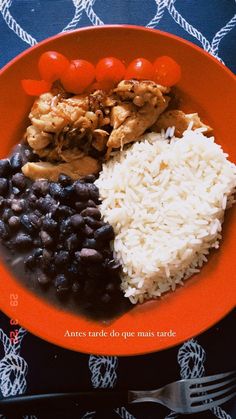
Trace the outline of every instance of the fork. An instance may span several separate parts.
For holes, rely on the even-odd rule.
[[[218,374],[205,377],[190,379],[184,379],[169,384],[157,390],[145,391],[129,391],[129,403],[149,402],[160,403],[178,413],[189,414],[205,411],[220,405],[228,401],[236,396],[236,371],[232,371],[226,373]]]
[[[236,370],[230,372],[198,378],[180,380],[166,385],[160,389],[143,391],[127,390],[112,390],[106,389],[102,390],[84,391],[73,393],[58,393],[18,396],[4,398],[0,400],[0,409],[1,413],[18,412],[30,409],[31,413],[39,413],[43,409],[63,408],[70,409],[90,409],[117,407],[130,403],[152,402],[161,404],[178,413],[189,414],[205,411],[224,403],[236,396]]]

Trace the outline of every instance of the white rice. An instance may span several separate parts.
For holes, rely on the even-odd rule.
[[[115,231],[114,248],[115,255],[121,262],[123,271],[122,278],[122,288],[126,297],[133,303],[142,302],[147,299],[160,297],[162,293],[175,289],[177,284],[182,284],[184,280],[195,274],[207,259],[210,248],[218,248],[221,237],[221,228],[226,207],[232,204],[236,183],[236,166],[227,160],[227,156],[213,138],[206,138],[200,130],[193,131],[188,129],[180,140],[174,137],[167,141],[165,133],[160,134],[150,133],[124,151],[118,152],[104,165],[96,184],[99,189],[102,200],[101,211],[106,221],[112,225]]]

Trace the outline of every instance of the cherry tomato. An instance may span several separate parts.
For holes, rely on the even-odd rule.
[[[22,79],[21,82],[23,88],[26,93],[31,96],[38,96],[49,91],[51,87],[51,83],[43,80],[38,80],[26,79]]]
[[[93,81],[95,77],[95,68],[92,63],[85,60],[79,59],[77,60],[72,60],[69,66],[61,78],[61,81],[64,87],[67,91],[72,93],[79,94],[83,92]]]
[[[69,65],[69,60],[62,54],[55,51],[47,51],[41,55],[38,64],[39,72],[42,79],[52,82],[60,78],[63,74]]]
[[[118,59],[114,57],[107,57],[102,59],[97,63],[96,70],[96,78],[98,82],[107,81],[113,81],[117,84],[122,79],[125,73],[125,67],[121,60]]]
[[[168,56],[162,56],[158,58],[157,58],[154,63],[155,73],[155,81],[160,84],[166,86],[172,86],[179,82],[179,81],[181,77],[181,68],[180,66],[175,60]]]
[[[155,72],[152,63],[148,60],[144,58],[138,58],[134,60],[128,65],[125,75],[125,79],[130,79],[134,78],[138,80],[142,80],[144,79],[149,80],[153,80]]]

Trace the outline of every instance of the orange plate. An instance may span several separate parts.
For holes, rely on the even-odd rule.
[[[114,321],[110,325],[100,324],[71,313],[62,311],[36,296],[25,288],[11,275],[3,264],[0,265],[0,307],[8,315],[18,319],[19,323],[40,337],[63,347],[88,353],[116,355],[136,355],[168,348],[204,331],[225,316],[235,306],[236,284],[235,270],[236,246],[236,232],[235,213],[231,209],[224,227],[224,238],[220,250],[212,254],[209,261],[198,275],[191,279],[174,293],[170,293],[160,300],[146,303],[137,307]],[[117,56],[128,62],[137,57],[145,57],[151,60],[161,55],[169,55],[180,63],[183,75],[179,87],[191,101],[184,105],[198,111],[213,126],[217,140],[229,154],[231,160],[236,162],[236,149],[234,141],[236,129],[235,105],[236,91],[235,77],[230,71],[204,51],[190,43],[175,36],[157,31],[133,26],[105,26],[99,27],[85,28],[53,37],[28,50],[15,59],[0,72],[0,92],[1,135],[0,152],[2,157],[7,155],[12,145],[20,140],[27,123],[27,116],[33,99],[26,96],[21,88],[20,79],[39,78],[37,70],[37,61],[41,53],[48,50],[57,50],[72,58],[80,57],[95,62],[103,56]],[[64,337],[66,330],[88,332],[107,332],[107,336],[93,337]],[[15,308],[10,305],[11,294],[18,294],[18,304]],[[149,331],[154,333],[155,337],[137,337],[138,332],[145,332],[148,336]],[[171,330],[175,333],[170,336],[158,336],[156,332],[167,332]],[[125,332],[133,335],[128,337]]]

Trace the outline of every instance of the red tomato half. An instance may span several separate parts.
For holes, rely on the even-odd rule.
[[[69,60],[62,54],[55,51],[47,51],[40,56],[38,64],[39,72],[42,79],[52,82],[60,78],[63,74],[69,65]]]
[[[118,83],[124,77],[125,71],[126,70],[124,65],[121,60],[118,59],[114,57],[107,57],[102,59],[97,63],[96,70],[96,78],[98,82],[109,81],[114,81],[114,83]]]
[[[43,80],[38,80],[26,79],[22,79],[21,82],[23,88],[26,93],[31,96],[38,96],[49,91],[51,87],[51,83]]]
[[[172,86],[179,82],[179,81],[181,77],[181,68],[180,66],[175,60],[168,56],[161,56],[154,61],[155,75],[155,81],[160,84],[166,86]]]
[[[72,93],[79,94],[83,92],[93,81],[95,77],[95,68],[92,63],[81,59],[76,60],[72,60],[69,65],[65,72],[61,78],[61,81],[64,87],[67,91]]]
[[[154,76],[155,72],[152,63],[148,60],[144,58],[138,58],[134,60],[128,65],[125,75],[125,79],[131,79],[133,78],[139,80],[154,80]]]

